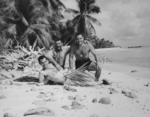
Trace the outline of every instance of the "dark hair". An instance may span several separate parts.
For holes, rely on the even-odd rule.
[[[40,63],[41,60],[45,58],[45,56],[43,55],[38,57],[38,62]]]
[[[78,37],[76,36],[81,35],[83,37],[85,36],[81,33],[77,33],[75,37]]]
[[[58,39],[54,42],[61,41],[62,43],[62,40],[60,39]]]

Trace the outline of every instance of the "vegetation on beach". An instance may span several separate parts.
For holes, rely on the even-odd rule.
[[[79,11],[72,9],[64,7],[66,6],[59,0],[1,0],[0,3],[0,21],[1,19],[0,26],[0,48],[13,48],[17,46],[23,46],[29,49],[30,45],[31,46],[36,49],[39,47],[41,48],[44,47],[49,50],[55,40],[60,39],[64,42],[64,46],[65,45],[71,44],[74,40],[77,33],[82,33],[86,39],[91,38],[89,41],[93,42],[91,35],[91,31],[96,36],[96,32],[92,23],[95,23],[100,26],[101,24],[98,20],[91,16],[91,14],[96,13],[100,13],[100,7],[95,5],[95,0],[77,0]],[[102,39],[94,42],[98,45],[94,46],[97,48],[109,47],[113,47],[113,43],[111,41],[108,45],[108,41],[105,41]],[[61,14],[61,10],[65,10],[64,11],[69,13],[73,13],[75,17],[71,20],[69,20],[64,23],[60,21],[65,17]]]
[[[98,49],[99,48],[108,48],[117,47],[113,44],[114,43],[108,40],[103,39],[105,38],[100,39],[96,36],[89,36],[91,37],[86,39],[89,40],[92,44],[94,47],[94,48]]]
[[[6,43],[5,46],[8,47],[14,47],[12,46],[20,45],[29,48],[29,46],[44,47],[47,49],[51,46],[55,38],[58,34],[59,24],[59,19],[63,18],[62,17],[62,16],[59,9],[60,6],[64,8],[66,7],[58,0],[6,0],[8,1],[2,0],[0,3],[0,17],[2,22],[0,23],[1,27],[0,30],[1,34],[1,38],[5,39]]]

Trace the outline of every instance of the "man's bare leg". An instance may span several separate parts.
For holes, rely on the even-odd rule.
[[[99,79],[101,75],[101,68],[96,64],[98,63],[92,62],[89,66],[88,70],[91,71],[96,71],[95,74],[95,81],[99,81]]]
[[[101,68],[97,68],[95,75],[95,79],[96,77],[95,81],[99,81],[99,79],[101,75]]]

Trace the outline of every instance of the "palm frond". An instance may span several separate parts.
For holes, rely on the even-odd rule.
[[[77,15],[72,21],[73,25],[73,28],[78,22],[79,24],[80,18],[81,20],[81,15]]]
[[[76,28],[76,32],[79,33],[84,34],[85,37],[87,34],[88,28],[87,21],[88,19],[84,16],[81,15],[80,18],[74,27]]]
[[[23,35],[21,37],[20,42],[22,46],[24,46],[28,48],[30,45],[29,41],[28,36],[33,33],[34,34],[35,34],[33,30],[29,28],[23,33]]]
[[[94,27],[90,21],[89,22],[90,26],[89,30],[91,30],[91,28],[94,32],[95,35],[96,33],[96,31]]]
[[[49,21],[44,17],[41,17],[37,18],[31,21],[30,24],[42,24],[49,25]]]
[[[66,6],[59,0],[54,0],[56,1],[58,6],[63,7],[65,10],[66,8]]]
[[[88,14],[97,13],[97,14],[101,12],[100,9],[100,7],[95,5],[90,5],[88,9]]]
[[[87,0],[87,3],[88,5],[95,4],[96,1],[94,0]]]
[[[59,0],[49,0],[54,10],[59,9],[61,7],[65,9],[66,9],[65,5]]]
[[[15,6],[15,0],[1,0],[0,4],[1,8],[0,7],[1,11],[6,15],[4,16],[12,17],[12,18],[18,15],[18,12]]]
[[[1,23],[0,21],[0,24],[4,25],[7,24],[15,24],[16,23],[15,20],[12,19],[4,16],[1,16],[0,19]]]
[[[51,21],[53,22],[50,22],[51,29],[50,27],[51,30],[55,30],[56,31],[57,30],[58,32],[59,28],[59,22]]]
[[[66,80],[67,83],[68,85],[81,86],[91,86],[90,83],[93,79],[94,81],[94,78],[90,75],[85,72],[80,71],[76,70],[75,70],[70,73],[65,75],[65,78],[68,80]],[[71,81],[69,82],[67,82],[67,81]]]
[[[40,1],[44,7],[42,8],[45,9],[46,13],[47,11],[52,18],[53,12],[54,12],[53,7],[49,0],[38,0],[36,1]]]
[[[37,12],[31,17],[30,22],[30,24],[34,24],[34,21],[35,23],[37,19],[40,18],[44,19],[48,21],[47,17],[49,17],[49,14],[46,12],[42,10]]]
[[[36,18],[42,17],[46,17],[45,18],[49,16],[50,18],[52,15],[53,14],[49,12],[53,12],[48,10],[51,8],[48,8],[48,4],[50,3],[46,3],[46,6],[44,2],[43,4],[44,1],[40,0],[35,0],[35,3],[33,2],[29,5],[27,10],[30,22],[31,21],[32,22],[36,20]]]
[[[6,0],[1,0],[0,3],[0,8],[3,8],[6,4]]]
[[[30,25],[30,28],[34,30],[35,29],[42,29],[40,30],[45,29],[46,29],[47,26],[44,24],[32,24],[34,25]]]
[[[33,30],[34,30],[41,40],[44,45],[43,46],[48,49],[49,49],[49,48],[53,43],[55,41],[53,41],[51,36],[49,32],[47,31],[45,30],[47,30],[47,26],[45,25],[37,24],[35,24],[31,26]]]
[[[31,46],[32,45],[33,47],[33,45],[36,46],[40,47],[44,47],[45,46],[42,40],[37,33],[37,32],[30,28],[28,28],[21,37],[21,45],[27,47],[28,49],[30,45]],[[34,45],[36,42],[37,42],[37,45]]]
[[[43,24],[34,24],[30,26],[24,33],[21,37],[21,40],[22,44],[25,44],[25,46],[33,45],[37,40],[37,46],[42,47],[46,47],[44,48],[49,49],[50,47],[53,43],[53,41],[50,34],[46,31],[47,26]]]
[[[94,23],[100,26],[101,24],[98,20],[88,15],[86,15],[87,18]]]
[[[88,64],[88,62],[82,65],[82,66],[75,70],[70,73],[66,74],[65,77],[72,80],[72,81],[76,81],[84,83],[89,82],[93,79],[96,79],[94,77],[90,75],[85,72],[84,72],[87,68],[86,64]]]
[[[79,14],[79,11],[69,8],[68,7],[65,11],[65,12],[70,13],[72,13],[76,15]]]
[[[96,31],[93,25],[90,20],[87,19],[86,22],[87,33],[88,35],[88,37],[92,30],[93,32],[94,30],[94,34],[96,34]]]
[[[25,26],[23,27],[28,27],[29,25],[28,21],[27,20],[23,15],[22,13],[18,13],[20,14],[20,19],[17,19],[19,20],[15,22],[19,23],[19,22],[23,25]]]

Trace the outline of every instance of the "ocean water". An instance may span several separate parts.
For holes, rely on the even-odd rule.
[[[133,48],[120,48],[116,49],[118,48],[114,49],[116,48],[110,49],[102,49],[102,51],[98,51],[98,56],[105,59],[107,62],[111,62],[116,63],[124,64],[128,65],[133,66],[143,67],[150,68],[150,45],[149,47]]]

